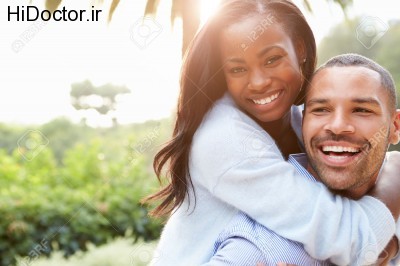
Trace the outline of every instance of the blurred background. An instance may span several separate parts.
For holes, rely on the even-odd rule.
[[[179,87],[178,83],[182,52],[196,31],[213,12],[218,4],[218,0],[189,0],[185,1],[163,0],[68,0],[8,0],[0,2],[1,37],[0,42],[0,82],[2,94],[0,98],[0,247],[0,265],[147,265],[160,233],[162,222],[147,217],[148,206],[140,205],[139,200],[157,189],[158,183],[152,169],[152,157],[171,134]],[[400,80],[400,16],[394,0],[335,0],[294,0],[306,16],[316,36],[320,63],[339,53],[356,52],[374,59],[391,71],[399,89]],[[85,10],[84,21],[22,21],[22,12],[17,22],[17,15],[7,13],[24,10],[27,17],[27,5],[50,10],[66,8],[72,18],[77,10]],[[92,11],[99,10],[97,20],[92,20]],[[400,150],[399,145],[390,148]]]

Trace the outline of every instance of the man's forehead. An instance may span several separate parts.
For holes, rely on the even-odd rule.
[[[335,66],[322,69],[315,74],[311,82],[307,92],[307,97],[323,94],[326,94],[330,92],[334,94],[337,91],[341,93],[351,94],[356,93],[364,93],[381,92],[381,87],[382,87],[380,74],[374,70],[361,66]]]

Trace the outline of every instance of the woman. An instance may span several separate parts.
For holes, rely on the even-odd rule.
[[[284,160],[285,155],[302,151],[300,127],[301,117],[299,109],[292,104],[301,104],[305,87],[315,68],[316,50],[314,36],[302,13],[292,2],[284,0],[232,0],[223,2],[218,12],[199,32],[188,51],[182,71],[181,90],[173,139],[156,155],[154,165],[158,178],[165,166],[170,184],[148,199],[162,201],[153,213],[158,216],[172,213],[163,232],[153,262],[158,265],[198,265],[207,261],[211,256],[214,242],[223,228],[239,210],[247,214],[259,223],[287,238],[302,243],[309,254],[318,259],[329,259],[334,263],[353,262],[371,250],[362,250],[366,246],[374,246],[377,252],[383,249],[394,233],[394,217],[398,217],[398,208],[392,204],[399,195],[387,191],[374,197],[381,197],[393,214],[380,201],[368,196],[356,201],[333,195],[322,185],[309,182],[298,175],[293,167]],[[398,190],[400,181],[395,180],[396,171],[389,167],[381,180],[390,179]],[[237,35],[244,28],[248,29],[248,36]],[[319,235],[311,234],[316,226],[321,229]],[[394,156],[389,165],[399,167]],[[347,236],[350,231],[360,233]]]

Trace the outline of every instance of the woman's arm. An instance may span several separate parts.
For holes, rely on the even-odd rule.
[[[392,151],[393,152],[388,152],[386,158],[387,160],[383,166],[380,176],[377,183],[373,188],[369,194],[385,203],[388,208],[391,212],[396,221],[400,214],[400,195],[399,191],[400,183],[400,152]]]
[[[206,121],[197,131],[193,140],[190,162],[191,176],[196,185],[203,186],[216,197],[230,205],[246,213],[258,222],[284,237],[302,243],[308,253],[316,259],[323,260],[329,259],[334,263],[340,265],[348,265],[357,262],[363,263],[368,261],[369,255],[373,252],[378,256],[393,236],[395,229],[395,222],[390,212],[381,201],[369,196],[364,197],[358,201],[354,201],[332,194],[321,184],[308,181],[296,171],[292,165],[284,161],[272,138],[251,119],[239,111],[222,106],[213,109]],[[400,191],[400,184],[397,184],[390,189]],[[223,117],[213,118],[218,115],[223,112]]]

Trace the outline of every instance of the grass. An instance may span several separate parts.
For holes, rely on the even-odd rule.
[[[27,265],[32,266],[107,266],[144,266],[149,264],[153,253],[157,243],[153,242],[148,243],[144,242],[139,242],[135,244],[132,244],[132,240],[123,238],[121,238],[102,246],[97,247],[89,246],[89,250],[86,252],[80,252],[67,259],[63,258],[62,253],[58,252],[54,252],[50,258],[43,258],[33,259],[28,264],[20,263],[19,265],[23,266]]]

